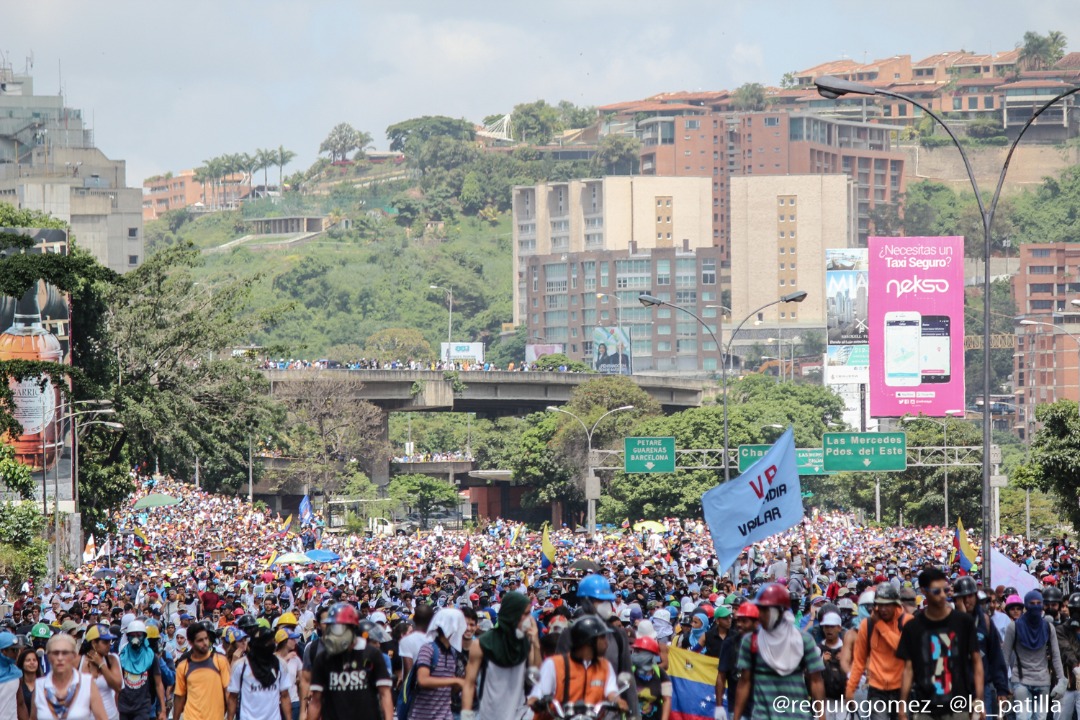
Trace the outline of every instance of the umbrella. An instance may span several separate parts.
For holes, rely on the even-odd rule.
[[[587,573],[598,573],[600,569],[599,565],[592,560],[587,558],[580,558],[573,563],[570,567],[570,569],[582,570]]]
[[[305,555],[300,553],[291,552],[279,555],[276,560],[276,564],[309,564],[313,561]]]
[[[110,568],[103,568],[98,570],[93,573],[93,577],[99,579],[112,579],[116,577],[117,573],[114,569]]]
[[[136,501],[133,509],[142,509],[160,507],[165,507],[179,504],[183,500],[168,495],[157,493],[152,493]]]
[[[640,532],[646,530],[656,532],[666,532],[667,528],[662,524],[656,521],[647,520],[645,521],[641,521],[633,525],[633,530]]]
[[[314,549],[306,552],[306,557],[311,561],[320,563],[340,561],[340,556],[333,551],[321,549]]]

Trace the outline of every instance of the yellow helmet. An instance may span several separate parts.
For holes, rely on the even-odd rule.
[[[160,638],[160,629],[156,624],[152,623],[148,623],[146,627],[146,631],[147,639],[151,639]]]
[[[296,626],[299,624],[297,618],[293,612],[285,612],[276,620],[275,626],[279,627],[285,625]]]
[[[84,635],[84,640],[88,642],[92,642],[96,640],[104,640],[111,641],[117,639],[111,634],[108,626],[101,624],[94,624],[96,625],[91,625]]]

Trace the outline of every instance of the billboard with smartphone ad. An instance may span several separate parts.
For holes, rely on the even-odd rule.
[[[964,409],[964,310],[963,237],[870,237],[868,242],[869,256],[869,287],[870,398],[873,417],[896,417],[911,413],[943,417],[949,412]]]

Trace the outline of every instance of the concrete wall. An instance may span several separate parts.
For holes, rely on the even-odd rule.
[[[1041,184],[1044,177],[1057,175],[1069,166],[1080,164],[1080,146],[1064,147],[1053,145],[1030,145],[1020,144],[1012,157],[1003,194],[1015,193],[1026,187],[1035,187]],[[897,148],[907,156],[905,167],[905,179],[907,183],[928,180],[944,183],[956,190],[967,191],[971,190],[962,159],[957,149],[953,145],[930,149],[910,145]],[[966,148],[976,177],[985,192],[992,192],[1007,152],[1007,148]]]

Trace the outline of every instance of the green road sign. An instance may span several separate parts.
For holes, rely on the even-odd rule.
[[[879,472],[906,470],[907,465],[906,444],[906,434],[902,432],[867,432],[863,433],[825,433],[823,437],[824,467],[826,472],[860,471]]]
[[[829,474],[824,468],[824,457],[822,448],[804,448],[796,450],[796,459],[800,475],[824,475]],[[765,455],[772,445],[740,445],[738,449],[739,473],[745,472],[752,464]]]
[[[675,472],[676,465],[675,452],[675,437],[626,437],[624,441],[624,468],[626,473],[668,473]]]

